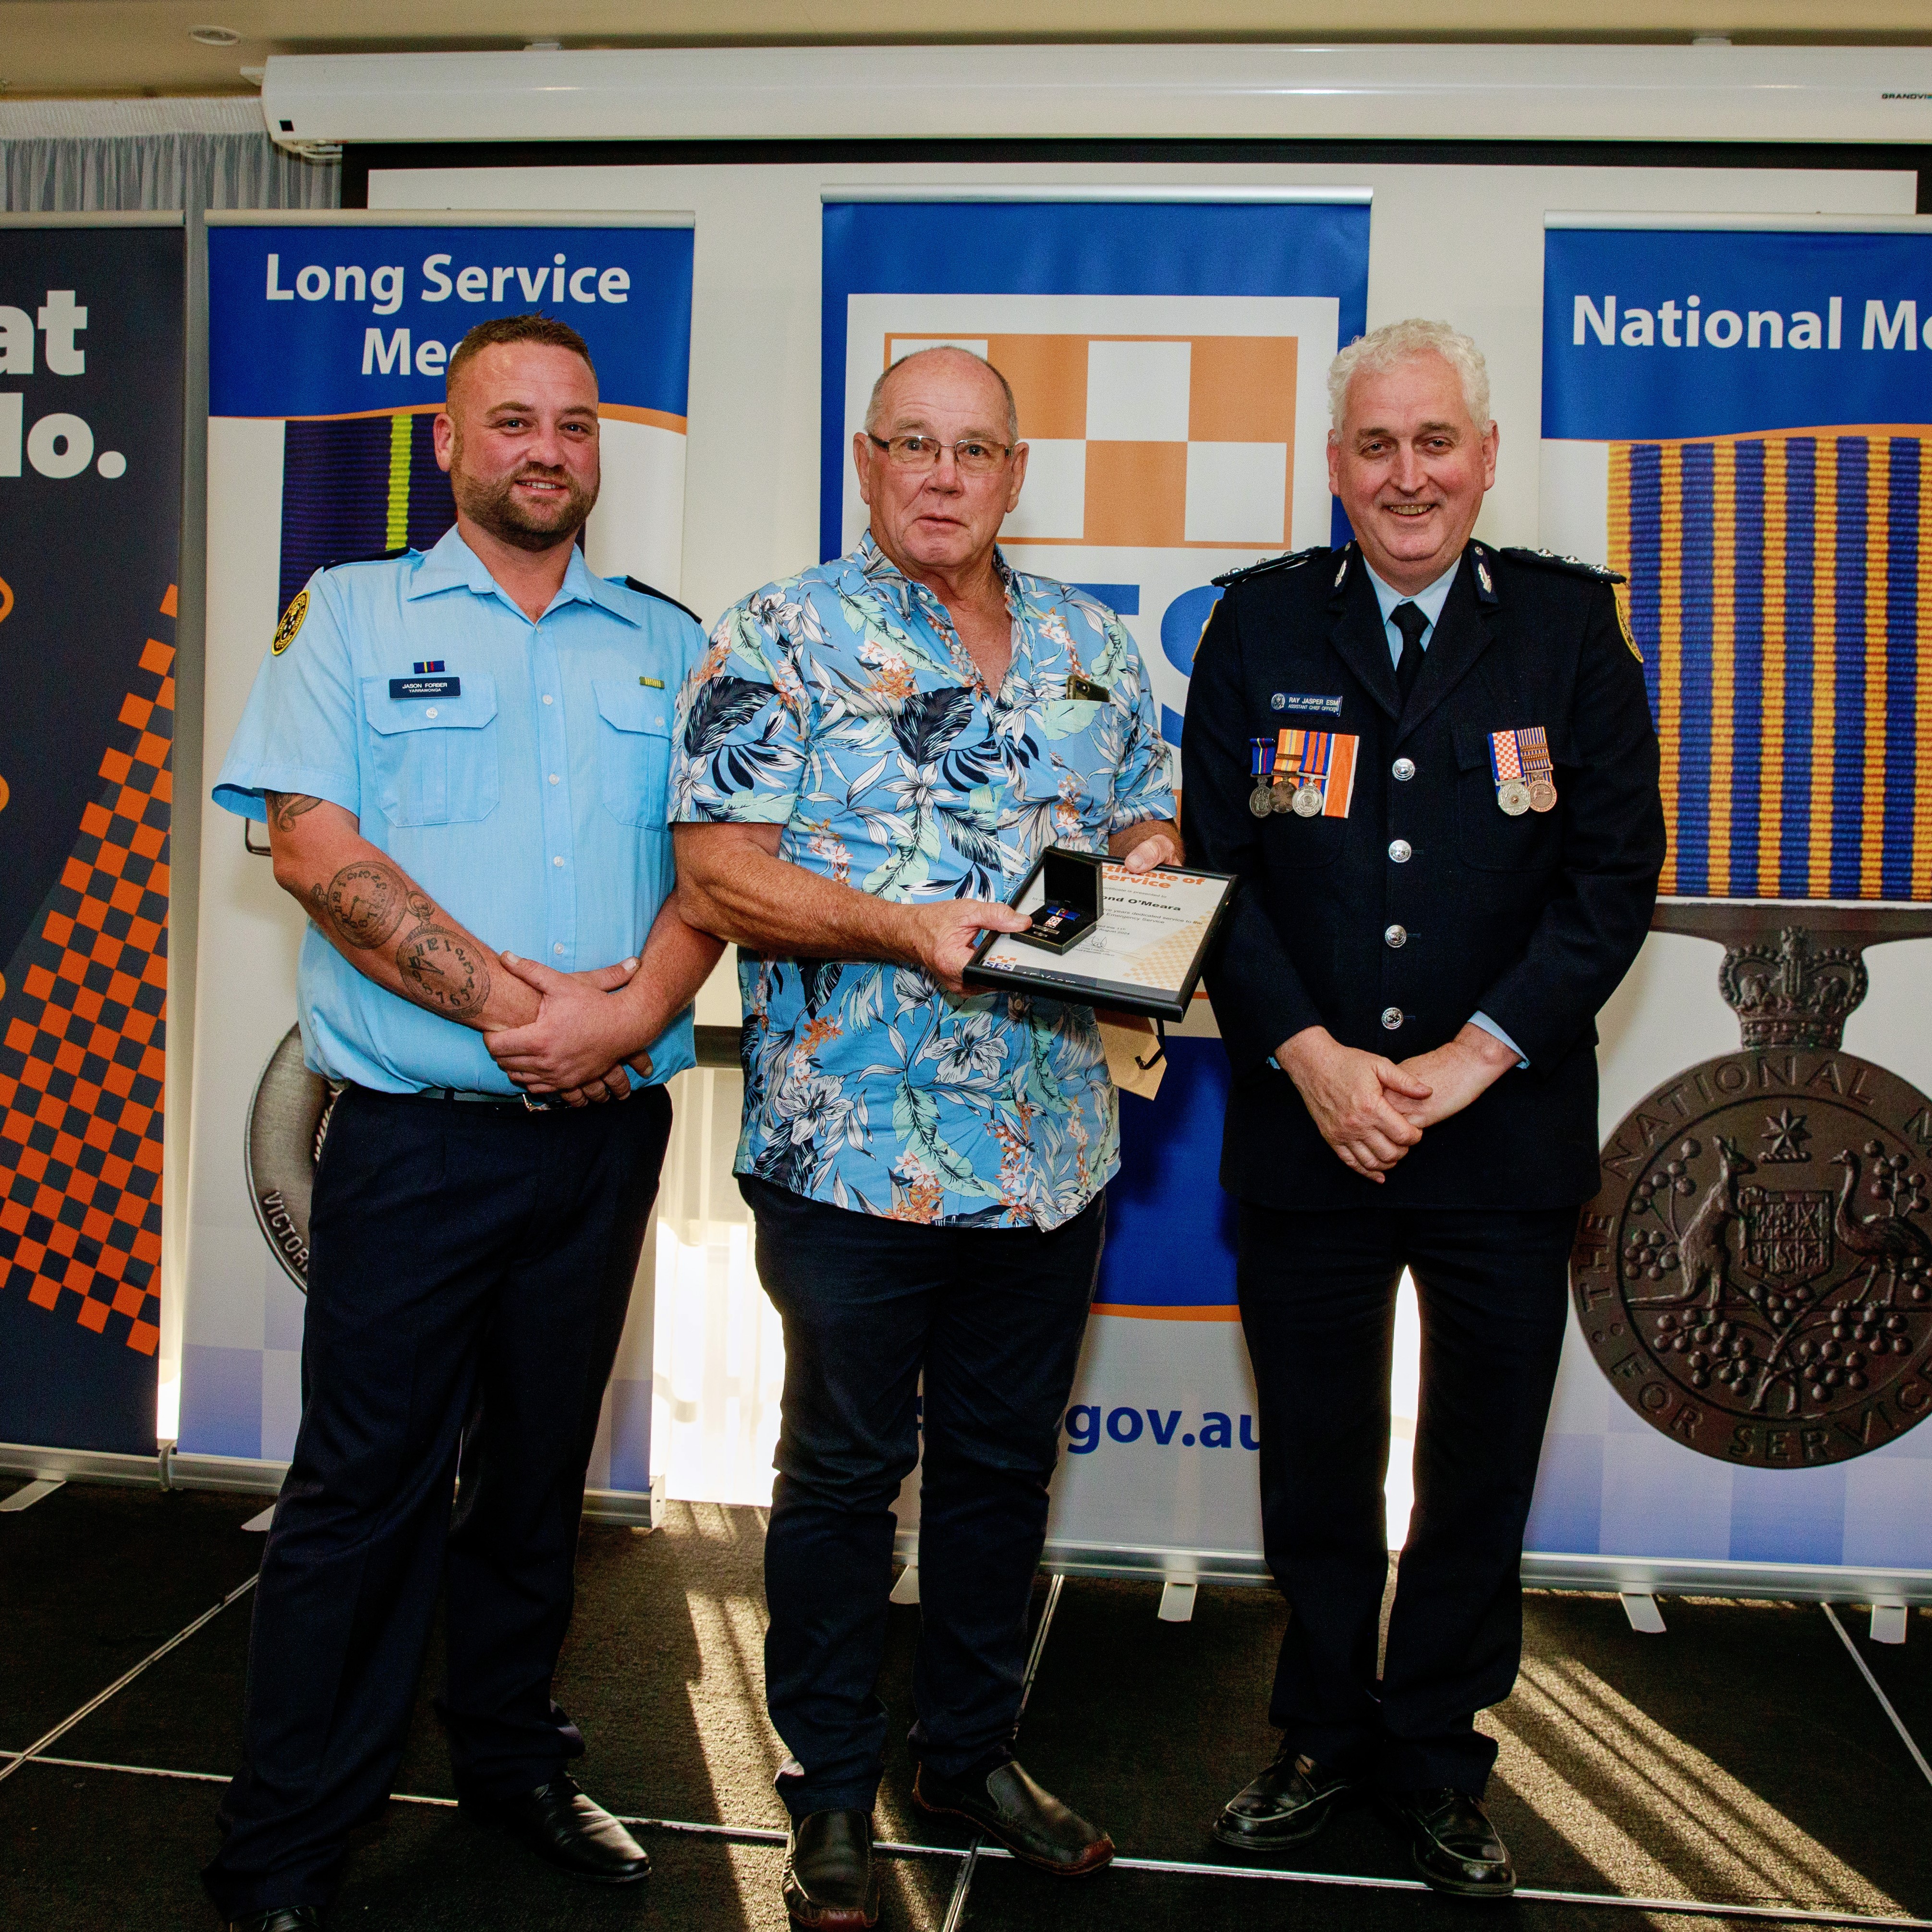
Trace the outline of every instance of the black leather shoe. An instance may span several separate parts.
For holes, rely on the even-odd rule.
[[[1310,1838],[1322,1829],[1339,1803],[1355,1795],[1357,1787],[1345,1778],[1320,1766],[1310,1756],[1282,1750],[1273,1762],[1226,1804],[1212,1828],[1212,1835],[1222,1844],[1246,1851],[1273,1852]]]
[[[782,1882],[784,1900],[792,1924],[819,1932],[849,1932],[850,1928],[871,1928],[877,1922],[879,1907],[879,1889],[872,1868],[872,1820],[866,1811],[848,1810],[818,1812],[792,1821]]]
[[[1507,1898],[1516,1888],[1516,1877],[1508,1854],[1479,1801],[1452,1787],[1399,1792],[1391,1797],[1394,1809],[1410,1832],[1412,1859],[1420,1876],[1436,1891],[1455,1896],[1477,1898]]]
[[[595,1882],[616,1885],[640,1881],[650,1873],[650,1858],[622,1825],[583,1793],[568,1775],[560,1775],[535,1790],[507,1798],[463,1798],[464,1809],[512,1834],[545,1860],[578,1877]]]
[[[318,1908],[305,1905],[280,1907],[229,1922],[229,1932],[319,1932],[322,1922]]]
[[[1008,1761],[997,1766],[983,1780],[971,1783],[946,1780],[922,1762],[915,1777],[915,1801],[927,1811],[963,1816],[1026,1864],[1058,1876],[1079,1876],[1097,1870],[1112,1861],[1114,1850],[1112,1839],[1038,1785],[1016,1762]]]

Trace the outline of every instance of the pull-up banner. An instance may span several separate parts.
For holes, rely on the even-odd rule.
[[[180,530],[184,235],[178,214],[152,217],[0,217],[0,1441],[148,1454],[155,1449],[174,618]]]
[[[210,217],[207,770],[218,770],[280,614],[317,568],[436,542],[455,518],[448,478],[436,464],[431,435],[451,355],[470,328],[490,317],[537,312],[570,324],[585,340],[598,373],[602,484],[582,542],[592,568],[677,594],[682,551],[693,237],[688,216],[334,214]],[[205,814],[197,997],[200,1012],[189,1241],[194,1292],[185,1312],[179,1444],[184,1453],[281,1461],[291,1452],[300,1408],[299,1366],[310,1192],[329,1094],[304,1061],[295,1006],[296,956],[304,921],[227,813]],[[647,1292],[622,1345],[589,1480],[592,1488],[649,1490],[650,1332]]]
[[[1617,569],[1658,728],[1670,847],[1658,924],[1721,940],[1711,968],[1742,1027],[1738,1048],[1672,1075],[1606,1133],[1598,1196],[1586,1208],[1572,1262],[1574,1313],[1528,1535],[1534,1550],[1677,1562],[1856,1570],[1892,1594],[1932,1593],[1932,1218],[1925,1177],[1932,1102],[1893,1072],[1843,1050],[1844,1023],[1866,992],[1862,946],[1932,932],[1932,800],[1922,773],[1932,741],[1932,221],[1748,221],[1720,216],[1626,223],[1551,216],[1545,242],[1544,541]]]
[[[848,550],[866,526],[850,452],[874,382],[892,362],[920,347],[956,343],[988,358],[1009,380],[1030,459],[1020,503],[1003,525],[1000,545],[1016,568],[1076,584],[1118,611],[1143,652],[1168,741],[1180,746],[1192,660],[1222,572],[1346,532],[1326,482],[1327,370],[1338,348],[1364,332],[1370,210],[1366,190],[1336,190],[1252,200],[828,200],[824,211],[821,554]],[[1253,1570],[1260,1554],[1255,1401],[1235,1305],[1232,1206],[1216,1180],[1228,1064],[1217,1040],[1175,1038],[1158,1096],[1120,1100],[1123,1171],[1109,1193],[1109,1233],[1081,1371],[1066,1418],[1049,1537],[1052,1559],[1139,1550],[1156,1569]]]

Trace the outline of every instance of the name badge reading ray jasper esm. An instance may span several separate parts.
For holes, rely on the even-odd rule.
[[[388,694],[392,700],[454,698],[460,695],[460,680],[458,676],[394,677],[388,680]]]

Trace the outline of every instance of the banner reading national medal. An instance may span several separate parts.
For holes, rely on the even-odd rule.
[[[1844,1051],[1844,1024],[1866,994],[1865,946],[1932,933],[1932,222],[1912,219],[1550,217],[1546,239],[1542,531],[1546,545],[1612,566],[1658,721],[1670,846],[1656,925],[1724,943],[1718,987],[1738,1017],[1739,1048],[1672,1076],[1606,1134],[1600,1195],[1586,1209],[1573,1266],[1576,1307],[1529,1532],[1532,1548],[1790,1574],[1792,1565],[1862,1572],[1868,1594],[1932,1598],[1932,1103],[1892,1071]]]
[[[1335,352],[1365,329],[1370,208],[1366,190],[1255,191],[1236,197],[1115,191],[1077,200],[1064,190],[874,198],[828,194],[824,210],[821,555],[848,550],[866,525],[850,452],[874,382],[892,361],[917,348],[950,341],[988,357],[1011,383],[1030,459],[1024,493],[1000,540],[1015,568],[1078,585],[1117,610],[1142,650],[1168,739],[1182,749],[1188,676],[1220,573],[1346,532],[1326,483],[1326,371]],[[1055,1489],[1048,1561],[1143,1565],[1155,1574],[1252,1574],[1260,1568],[1255,1404],[1235,1306],[1231,1211],[1216,1180],[1228,1066],[1217,1040],[1174,1037],[1158,1096],[1120,1102],[1123,1170],[1109,1191],[1108,1243]],[[1203,1000],[1188,1030],[1212,1030]]]
[[[454,520],[449,482],[435,461],[430,433],[451,353],[470,328],[492,316],[538,311],[568,323],[584,338],[598,370],[602,483],[583,542],[592,568],[677,594],[682,548],[693,238],[688,216],[342,214],[211,217],[207,766],[217,768],[280,616],[317,568],[436,542]],[[327,1088],[304,1067],[295,1024],[295,958],[303,921],[229,814],[204,814],[196,1112],[179,1446],[184,1453],[280,1461],[290,1454],[297,1421],[309,1189],[326,1120]],[[590,1478],[592,1488],[649,1489],[650,1328],[645,1295],[621,1348]]]
[[[151,1455],[155,1451],[175,617],[180,529],[184,237],[179,214],[0,217],[0,1442]]]

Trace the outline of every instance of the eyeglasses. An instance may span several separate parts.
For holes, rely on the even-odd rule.
[[[943,452],[950,451],[958,470],[967,475],[983,475],[997,470],[1010,454],[1014,446],[975,438],[964,439],[949,445],[933,436],[915,434],[885,439],[867,431],[868,440],[888,454],[889,460],[897,467],[919,472],[935,469]]]

